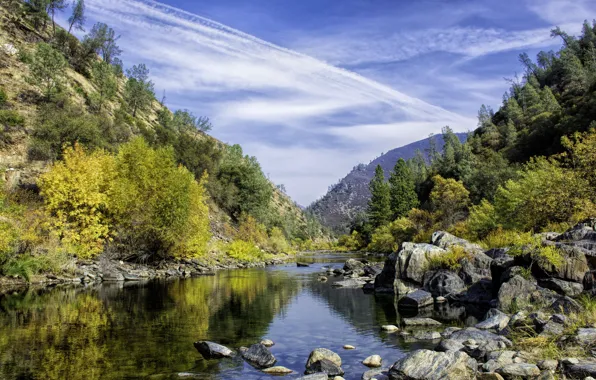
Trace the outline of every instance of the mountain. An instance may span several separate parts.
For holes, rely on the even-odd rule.
[[[357,214],[366,210],[367,204],[370,197],[369,182],[373,178],[376,166],[381,165],[387,177],[397,161],[401,158],[406,160],[414,157],[417,151],[426,152],[430,146],[430,139],[428,138],[389,151],[375,159],[367,165],[359,164],[348,174],[336,184],[329,187],[327,194],[310,205],[307,210],[317,216],[323,225],[337,232],[344,232],[350,223]],[[443,141],[440,135],[435,137],[436,149],[441,150],[443,145]],[[463,142],[466,138],[468,133],[457,133],[458,138]]]

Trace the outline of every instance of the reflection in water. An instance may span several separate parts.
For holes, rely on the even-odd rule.
[[[110,284],[86,288],[62,288],[33,291],[0,297],[0,379],[175,379],[181,371],[201,379],[268,379],[272,378],[246,364],[238,357],[220,360],[203,360],[193,347],[193,341],[211,340],[235,349],[255,343],[266,337],[277,342],[271,349],[280,364],[296,371],[285,379],[298,377],[311,350],[317,347],[326,347],[341,354],[346,379],[359,379],[366,369],[360,362],[370,354],[380,354],[388,366],[409,350],[422,347],[431,347],[433,343],[408,343],[396,334],[381,332],[380,325],[400,323],[394,296],[364,294],[361,289],[334,289],[331,284],[339,278],[330,277],[327,283],[317,282],[317,275],[326,266],[340,267],[345,258],[326,256],[306,259],[313,264],[307,268],[297,268],[294,264],[281,267],[220,272],[216,275],[192,279],[130,284]],[[468,317],[466,310],[442,306],[431,312],[433,316],[446,320]],[[344,344],[356,345],[356,350],[346,351],[342,349]]]

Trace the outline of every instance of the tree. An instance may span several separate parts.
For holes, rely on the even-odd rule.
[[[212,129],[211,123],[208,118],[204,117],[197,117],[191,112],[187,110],[178,110],[174,112],[173,119],[173,123],[175,127],[181,132],[206,132]]]
[[[67,63],[63,55],[48,44],[41,42],[37,46],[30,68],[31,77],[28,78],[30,82],[42,88],[43,93],[48,101],[52,95],[60,90],[64,78],[66,74]]]
[[[47,5],[47,13],[51,15],[51,18],[53,26],[53,32],[54,36],[56,34],[55,19],[55,15],[56,11],[60,11],[65,9],[67,7],[66,0],[48,0]]]
[[[154,83],[148,79],[149,71],[143,63],[132,67],[132,69],[127,70],[128,79],[125,86],[124,97],[132,113],[132,117],[136,117],[137,110],[144,110],[149,107],[154,97]]]
[[[73,26],[77,30],[84,31],[84,24],[86,20],[85,11],[85,4],[84,0],[76,0],[73,4],[73,10],[72,15],[68,18],[69,26],[68,32],[71,33]]]
[[[381,166],[377,165],[373,179],[370,182],[369,187],[371,195],[368,205],[368,214],[370,223],[374,229],[386,224],[390,221],[391,213],[391,201],[389,184],[385,180],[384,172]]]
[[[389,178],[390,190],[391,209],[394,219],[404,216],[413,208],[417,207],[419,203],[415,189],[414,179],[411,171],[406,162],[401,157],[396,163],[394,168]]]
[[[116,96],[118,88],[118,84],[110,64],[102,61],[96,61],[92,67],[92,73],[93,79],[98,89],[97,94],[94,94],[93,98],[93,102],[98,111],[101,111],[103,106],[106,102],[110,101]]]
[[[93,27],[88,36],[84,37],[92,47],[93,47],[97,54],[100,54],[105,62],[111,64],[116,57],[120,56],[122,51],[117,44],[117,42],[120,36],[116,36],[115,31],[107,25],[103,23],[96,23]]]
[[[50,0],[27,0],[28,10],[33,20],[33,25],[35,29],[39,29],[43,26],[45,28],[48,16],[47,9]]]
[[[431,201],[437,217],[441,221],[444,228],[450,227],[459,221],[463,220],[467,215],[469,200],[469,193],[462,183],[451,178],[446,179],[438,175],[433,177],[434,186],[430,196]]]

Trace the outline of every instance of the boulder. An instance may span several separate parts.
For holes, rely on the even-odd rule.
[[[309,264],[305,263],[298,262],[296,263],[297,267],[309,267]]]
[[[557,237],[555,241],[585,250],[588,254],[593,255],[596,253],[596,218],[590,218],[578,224]]]
[[[553,302],[556,297],[554,292],[545,289],[519,275],[516,275],[501,286],[498,292],[498,308],[502,310],[523,309],[529,307],[535,309]]]
[[[305,374],[319,373],[323,373],[328,374],[326,375],[330,377],[337,376],[343,376],[344,372],[342,368],[334,362],[330,360],[326,359],[321,359],[314,362],[306,368]]]
[[[510,318],[508,315],[497,309],[491,308],[487,313],[483,321],[475,325],[476,328],[483,330],[493,330],[500,331],[508,325]]]
[[[557,296],[559,297],[554,297],[554,299],[550,305],[549,309],[556,313],[561,313],[568,314],[573,312],[578,313],[582,311],[583,307],[575,300],[567,296]]]
[[[510,378],[519,379],[531,379],[539,376],[541,372],[538,367],[534,364],[526,363],[513,363],[503,366],[495,371],[500,374],[507,379],[512,379]]]
[[[404,357],[396,362],[389,370],[388,374],[390,379],[397,380],[418,380],[433,379],[456,380],[474,379],[476,370],[476,362],[463,352],[437,352],[429,350],[421,349],[409,353]]]
[[[537,365],[538,366],[540,370],[547,370],[554,371],[557,369],[558,365],[558,361],[553,359],[546,359],[538,362]]]
[[[508,347],[512,347],[512,342],[506,338],[486,330],[481,330],[473,327],[469,327],[452,333],[449,339],[455,341],[462,343],[471,340],[475,341],[478,346],[485,346],[490,345]]]
[[[440,333],[435,331],[417,331],[413,333],[413,338],[416,340],[438,340],[442,337]]]
[[[500,374],[493,372],[487,372],[483,373],[478,373],[476,379],[477,380],[504,380],[504,379]]]
[[[447,339],[443,339],[438,345],[435,349],[435,351],[442,352],[455,351],[459,351],[463,349],[464,349],[464,347],[463,343],[457,340]]]
[[[486,305],[490,303],[493,298],[493,282],[487,279],[483,279],[471,285],[467,290],[457,294],[451,294],[447,297],[450,301],[467,304],[477,304]]]
[[[567,281],[582,282],[585,275],[589,270],[588,264],[586,256],[582,250],[575,247],[559,243],[555,246],[562,252],[564,259],[560,266],[556,266],[547,262],[546,260],[537,260],[532,267],[534,270],[535,277],[544,278],[552,277]]]
[[[359,273],[364,274],[364,270],[365,264],[355,259],[348,259],[345,263],[343,267],[344,272],[348,272]]]
[[[376,368],[378,369],[373,369],[369,370],[362,374],[361,379],[362,380],[387,380],[389,379],[388,374],[388,369],[384,368]]]
[[[402,322],[406,326],[440,326],[443,324],[442,323],[431,318],[427,318],[415,317],[413,318],[404,318]]]
[[[375,277],[381,273],[383,268],[379,265],[367,265],[363,268],[364,274],[365,276],[374,277]]]
[[[276,359],[273,355],[268,349],[265,345],[259,343],[251,345],[249,348],[242,347],[240,350],[241,356],[250,364],[257,368],[265,368],[272,367],[276,363]]]
[[[487,355],[487,362],[482,365],[482,369],[487,372],[493,372],[498,369],[508,364],[514,363],[514,358],[517,352],[513,351],[504,350],[506,351],[498,351],[492,352]]]
[[[394,284],[396,278],[396,274],[397,254],[398,253],[394,252],[387,257],[384,264],[383,268],[380,274],[376,276],[375,281],[375,292],[382,293],[395,293]]]
[[[445,296],[451,294],[460,293],[466,289],[464,282],[457,274],[446,270],[440,270],[436,272],[429,272],[429,275],[425,276],[424,281],[424,288],[435,297],[440,296]]]
[[[269,339],[262,339],[260,343],[264,345],[266,347],[271,347],[276,344],[271,340]]]
[[[368,357],[361,363],[364,365],[368,367],[381,367],[382,363],[382,359],[381,356],[377,355],[372,355]]]
[[[397,267],[396,274],[397,278],[409,280],[422,285],[424,274],[427,272],[429,264],[429,260],[433,257],[439,256],[447,252],[445,250],[436,246],[428,244],[416,244],[407,242],[402,244],[401,249],[398,253],[397,258]]]
[[[483,252],[476,252],[469,257],[463,258],[460,263],[461,267],[459,274],[466,284],[471,284],[485,278],[492,279],[491,266],[493,259],[491,258]]]
[[[503,275],[507,270],[515,265],[515,261],[514,257],[510,256],[505,249],[500,250],[491,250],[496,252],[494,254],[490,269],[491,273],[491,277],[493,282],[493,295],[496,296],[499,289],[502,283],[501,279]]]
[[[201,355],[206,359],[216,359],[233,356],[234,352],[228,348],[222,345],[213,342],[207,341],[198,341],[194,342],[194,346]]]
[[[548,278],[546,279],[541,279],[537,282],[541,287],[552,290],[556,292],[561,295],[573,297],[578,295],[583,292],[583,285],[580,283],[568,281],[563,280],[555,278]]]
[[[455,236],[447,232],[443,231],[437,231],[432,234],[431,239],[432,244],[441,248],[446,249],[450,248],[454,246],[458,246],[463,247],[467,251],[471,253],[483,252],[482,247],[477,244],[473,244],[466,240]]]
[[[575,338],[578,343],[582,345],[589,346],[593,346],[596,341],[596,328],[579,328],[577,331]]]
[[[398,302],[398,309],[419,309],[433,304],[434,302],[431,294],[423,290],[419,289],[402,297]]]
[[[306,366],[307,369],[312,366],[316,362],[325,359],[333,363],[337,366],[340,367],[342,363],[340,356],[332,351],[325,348],[317,348],[311,352],[307,361]]]
[[[572,378],[578,378],[582,379],[588,376],[596,377],[596,361],[590,360],[576,360],[568,362],[563,361],[563,372],[568,375]]]
[[[380,328],[382,328],[382,330],[389,332],[395,332],[399,330],[399,328],[397,326],[393,325],[384,325]]]

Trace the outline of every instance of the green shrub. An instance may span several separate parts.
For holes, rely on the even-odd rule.
[[[32,63],[34,58],[32,53],[24,49],[19,49],[17,57],[23,63],[27,64],[31,64]]]
[[[2,269],[4,274],[10,276],[19,276],[23,278],[27,281],[30,281],[32,276],[45,272],[56,273],[61,273],[68,268],[73,262],[72,258],[65,252],[61,250],[57,251],[51,251],[44,254],[34,255],[28,253],[16,256],[10,259],[3,265]]]
[[[16,111],[10,110],[0,110],[0,126],[4,126],[5,129],[13,129],[17,127],[22,127],[25,123],[25,118]]]
[[[259,248],[252,243],[241,240],[235,240],[224,247],[224,250],[228,256],[232,258],[240,261],[249,262],[255,262],[263,260],[264,255]]]
[[[446,269],[447,270],[456,270],[461,268],[461,261],[465,258],[470,258],[470,254],[466,252],[464,248],[459,246],[453,246],[445,253],[430,257],[428,266],[430,270]]]
[[[367,250],[373,252],[385,253],[389,253],[393,252],[397,249],[397,245],[394,237],[391,232],[389,225],[385,225],[378,228],[373,232],[372,236],[371,241],[367,247]]]
[[[0,107],[2,107],[6,104],[8,100],[8,96],[4,90],[2,89],[0,89]]]
[[[488,234],[480,243],[485,249],[500,248],[521,246],[533,244],[536,242],[531,232],[521,232],[509,230],[505,230],[498,228],[498,229]]]

